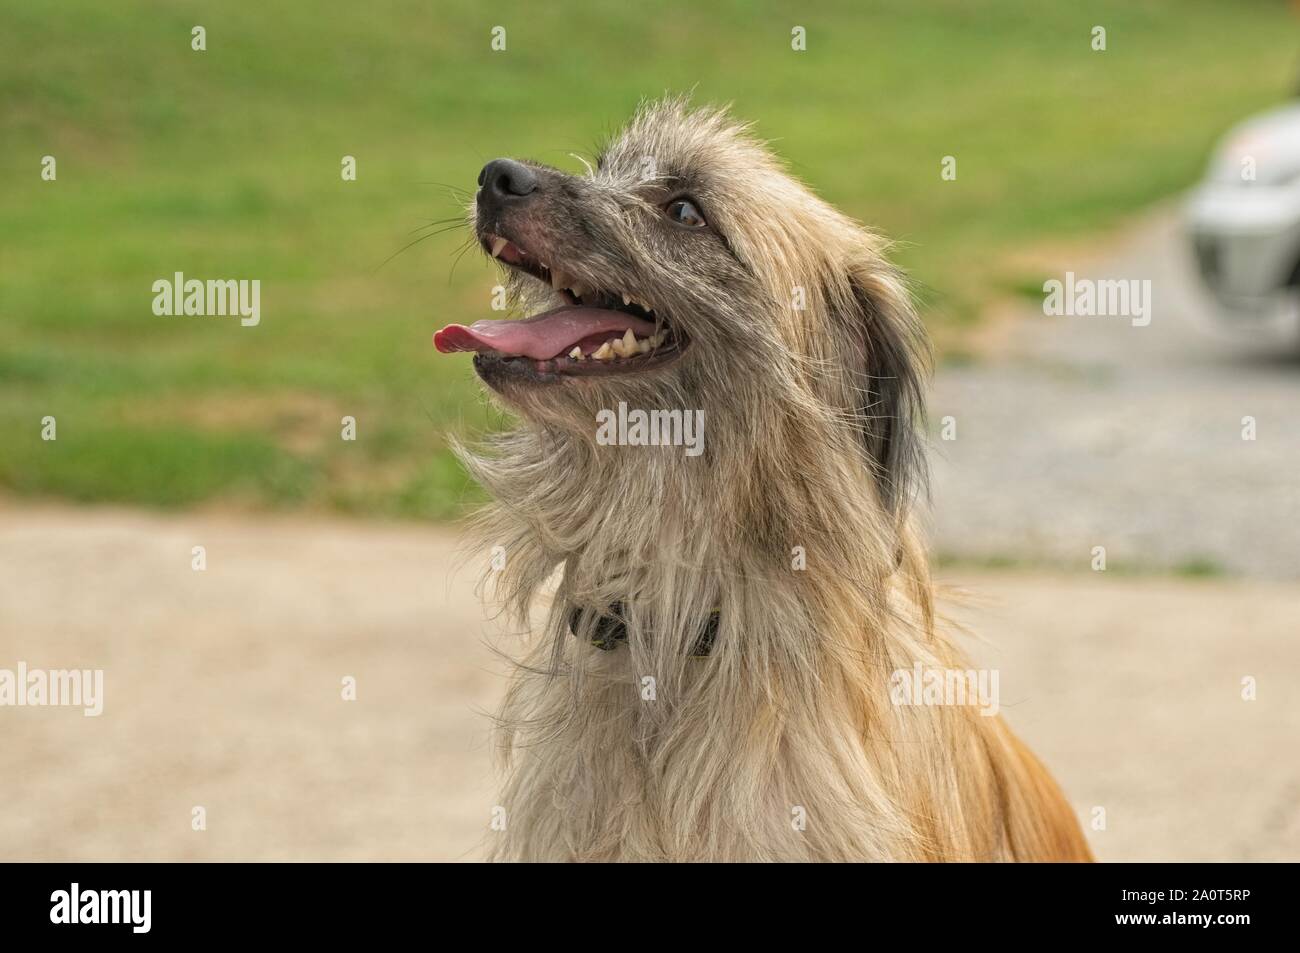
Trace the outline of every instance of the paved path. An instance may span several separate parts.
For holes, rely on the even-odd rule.
[[[104,714],[94,719],[68,709],[0,707],[0,859],[458,859],[474,857],[493,803],[485,716],[499,692],[501,666],[483,640],[509,640],[483,619],[469,572],[456,573],[456,541],[447,531],[357,523],[59,508],[0,509],[0,667],[104,668]],[[955,611],[988,640],[975,650],[984,665],[1000,669],[1003,713],[1055,771],[1083,818],[1104,806],[1108,829],[1089,835],[1101,859],[1300,859],[1300,708],[1294,687],[1300,683],[1300,589],[1289,583],[1144,578],[1086,572],[1058,575],[948,571],[949,581],[967,585],[977,601]],[[1259,700],[1240,701],[1239,678],[1256,677]],[[358,701],[340,700],[342,677],[357,678]],[[207,547],[207,571],[190,569],[195,544]],[[191,809],[207,810],[207,831],[191,831]]]
[[[105,711],[95,719],[72,710],[0,708],[0,858],[451,859],[470,851],[491,807],[486,719],[477,714],[495,705],[498,663],[483,644],[486,627],[470,581],[451,574],[456,548],[449,534],[408,528],[274,519],[223,520],[191,515],[161,517],[126,511],[52,509],[0,514],[0,667],[93,667],[105,669]],[[191,547],[206,546],[207,571],[191,570]],[[191,809],[207,808],[208,830],[191,831]],[[357,701],[341,700],[343,677],[357,679]]]
[[[1164,212],[1138,227],[1104,256],[1065,262],[1045,277],[1137,278],[1151,281],[1153,312],[1146,328],[1117,317],[1045,317],[1040,310],[1004,327],[996,360],[940,372],[930,406],[935,427],[945,415],[956,418],[957,440],[935,442],[935,543],[941,554],[977,560],[1029,560],[1069,567],[1088,566],[1093,546],[1105,546],[1111,568],[1178,569],[1198,565],[1204,569],[1276,579],[1300,579],[1300,348],[1228,338],[1214,328],[1172,212]],[[1258,433],[1254,442],[1242,440],[1242,419],[1253,415]]]

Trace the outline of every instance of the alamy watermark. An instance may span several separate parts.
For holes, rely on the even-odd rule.
[[[103,670],[61,670],[29,669],[25,661],[18,661],[16,670],[0,669],[0,707],[82,707],[85,718],[98,716],[103,712],[104,696],[103,688],[104,676]]]
[[[899,706],[967,706],[978,707],[982,716],[994,716],[1000,711],[998,670],[986,670],[939,668],[924,668],[919,661],[910,669],[898,669],[892,673],[890,681],[890,697],[893,704]]]
[[[1066,272],[1065,280],[1049,279],[1043,285],[1044,294],[1043,313],[1050,316],[1076,316],[1129,317],[1134,327],[1144,327],[1150,324],[1152,299],[1150,279],[1093,279],[1077,278],[1073,272]]]
[[[702,410],[657,410],[628,409],[626,402],[620,401],[617,410],[603,409],[596,413],[596,441],[603,446],[615,445],[636,446],[684,446],[686,457],[698,457],[703,451],[704,427],[704,415]]]
[[[51,923],[57,925],[129,925],[135,934],[150,933],[152,892],[148,889],[97,890],[82,888],[78,882],[71,882],[69,890],[56,890],[50,896],[51,907],[49,918]]]
[[[251,327],[260,324],[260,279],[186,279],[182,272],[176,272],[171,280],[158,278],[153,284],[153,314],[160,316],[193,315],[240,316],[242,326]]]

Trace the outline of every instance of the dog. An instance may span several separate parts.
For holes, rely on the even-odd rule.
[[[475,525],[501,558],[489,573],[497,597],[523,626],[543,616],[511,680],[497,725],[506,780],[488,852],[490,859],[538,861],[1051,861],[1092,859],[1073,811],[1046,770],[1000,720],[970,705],[899,703],[897,673],[966,669],[933,609],[933,590],[915,522],[926,488],[922,427],[930,351],[903,274],[886,260],[886,242],[812,194],[729,112],[673,98],[644,104],[581,176],[533,162],[497,158],[482,169],[469,218],[479,245],[506,270],[511,300],[530,317],[447,326],[434,336],[440,352],[473,351],[475,372],[520,424],[457,452],[493,500]],[[676,441],[678,413],[702,426],[696,455]],[[634,424],[650,420],[667,440],[634,439]]]

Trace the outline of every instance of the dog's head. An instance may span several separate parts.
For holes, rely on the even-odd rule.
[[[583,176],[532,162],[498,158],[482,168],[472,221],[482,249],[507,267],[513,299],[530,318],[445,327],[435,338],[440,351],[474,350],[477,374],[524,418],[593,440],[597,412],[623,403],[636,409],[702,409],[707,425],[706,461],[737,447],[718,444],[721,438],[786,454],[802,439],[849,441],[874,469],[882,503],[897,507],[920,470],[916,431],[925,343],[900,275],[882,257],[882,241],[822,201],[786,173],[765,147],[719,110],[689,108],[682,100],[671,100],[644,107]]]

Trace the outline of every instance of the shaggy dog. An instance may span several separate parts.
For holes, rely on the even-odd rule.
[[[899,705],[899,672],[962,672],[967,665],[934,620],[932,588],[912,513],[925,479],[920,424],[928,349],[902,277],[883,257],[884,242],[795,182],[760,143],[723,113],[671,100],[645,106],[584,175],[500,158],[483,168],[472,216],[477,240],[508,272],[513,301],[532,318],[448,326],[435,336],[440,351],[472,350],[478,375],[522,423],[461,456],[495,501],[481,521],[482,539],[500,553],[495,591],[524,624],[548,601],[546,621],[512,679],[499,723],[508,777],[501,799],[505,821],[489,848],[493,858],[533,860],[1086,860],[1090,854],[1072,811],[1048,773],[996,716],[936,695]],[[694,454],[683,444],[691,422],[703,428]]]

